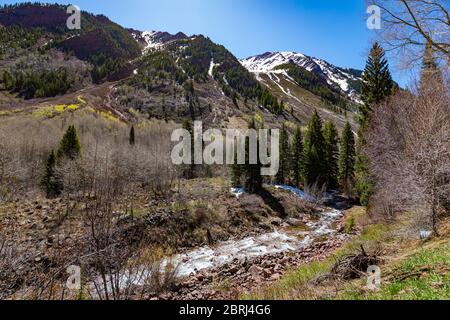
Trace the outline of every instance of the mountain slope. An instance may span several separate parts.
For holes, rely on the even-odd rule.
[[[50,39],[49,44],[67,51],[73,52],[78,58],[87,59],[97,55],[104,54],[114,58],[136,58],[140,53],[140,48],[129,32],[103,15],[94,15],[83,11],[81,17],[81,29],[72,31],[67,29],[66,22],[69,16],[66,12],[66,7],[59,5],[19,4],[0,9],[0,25],[7,27],[20,27],[30,31],[37,29],[44,31]]]
[[[66,21],[69,16],[66,12],[66,7],[59,5],[44,5],[36,3],[23,3],[25,4],[9,5],[0,8],[0,102],[6,107],[20,108],[21,105],[30,105],[24,100],[43,99],[71,94],[92,85],[97,85],[107,81],[122,79],[130,75],[132,70],[130,61],[141,55],[141,45],[135,40],[130,32],[102,15],[95,15],[82,11],[82,30],[67,30]]]
[[[212,91],[219,89],[219,93],[233,100],[234,105],[245,104],[251,104],[252,99],[256,104],[244,113],[259,111],[263,112],[267,109],[276,115],[283,115],[284,121],[304,124],[317,108],[325,119],[336,122],[339,127],[343,127],[346,121],[353,122],[353,117],[344,117],[345,113],[353,108],[353,103],[337,84],[330,85],[324,77],[311,73],[321,84],[324,93],[298,84],[294,76],[287,75],[292,71],[281,63],[287,60],[280,60],[271,67],[262,68],[256,64],[252,66],[238,60],[222,46],[216,44],[202,35],[189,37],[182,33],[172,35],[165,32],[152,31],[139,33],[135,31],[133,35],[145,48],[144,52],[166,52],[172,59],[177,68],[175,79],[179,80],[181,75],[185,75],[196,83],[214,83]],[[337,74],[341,73],[346,75],[346,79],[358,81],[357,78],[334,66],[332,70]],[[310,70],[320,70],[316,63],[316,69],[310,67]],[[278,105],[275,112],[273,107],[274,103]],[[301,68],[296,65],[290,69]],[[351,95],[353,90],[347,89]],[[253,58],[253,63],[258,62]]]
[[[125,28],[111,21],[107,17],[83,12],[82,17],[82,30],[74,31],[67,30],[65,26],[67,15],[63,6],[55,5],[23,4],[0,8],[0,25],[2,29],[0,51],[0,102],[7,107],[31,106],[54,101],[71,103],[71,97],[89,92],[93,97],[92,107],[113,109],[121,114],[121,119],[132,120],[138,111],[143,116],[180,122],[187,118],[204,120],[211,125],[226,126],[233,124],[245,125],[245,120],[259,114],[268,126],[277,127],[288,121],[293,125],[305,124],[316,108],[326,120],[334,121],[340,127],[353,118],[344,116],[350,100],[346,98],[354,94],[349,81],[358,79],[350,73],[321,61],[298,54],[267,54],[240,61],[224,47],[201,35],[189,36],[181,32],[174,34],[158,31],[144,32]],[[303,84],[306,71],[308,82]]]
[[[132,77],[120,84],[117,91],[116,100],[124,110],[132,108],[150,116],[179,120],[184,117],[199,118],[209,120],[208,123],[223,124],[234,118],[243,118],[252,116],[258,109],[276,124],[275,118],[283,112],[280,102],[256,80],[254,76],[241,65],[238,59],[223,46],[216,44],[208,38],[201,35],[189,37],[182,33],[174,35],[164,32],[140,32],[132,30],[133,37],[144,47],[142,57],[136,60],[136,68]]]

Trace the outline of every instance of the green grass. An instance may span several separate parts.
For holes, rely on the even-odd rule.
[[[361,235],[355,238],[343,247],[335,251],[333,256],[323,261],[319,261],[306,264],[292,271],[275,283],[246,295],[240,298],[255,300],[335,299],[342,300],[450,300],[450,239],[446,237],[435,239],[425,244],[420,244],[414,241],[405,243],[392,232],[401,227],[398,223],[393,225],[376,224],[367,226]],[[367,284],[367,278],[363,278],[352,281],[326,283],[317,285],[311,281],[322,275],[329,273],[336,259],[346,254],[356,252],[362,244],[368,252],[378,247],[379,243],[383,243],[383,248],[388,248],[393,255],[384,257],[384,262],[380,265],[382,272],[382,282],[380,291],[370,291],[366,288]],[[349,211],[347,223],[356,226],[364,225],[364,212],[360,210]]]
[[[355,226],[355,219],[354,215],[352,215],[346,220],[344,228],[346,233],[349,234],[354,230]]]
[[[392,266],[382,284],[380,292],[373,292],[355,291],[350,288],[346,288],[340,296],[341,299],[362,300],[450,300],[450,242],[443,244],[439,243],[431,248],[421,248],[418,251]]]

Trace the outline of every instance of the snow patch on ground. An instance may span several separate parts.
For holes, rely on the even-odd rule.
[[[229,83],[225,75],[224,74],[223,79],[225,83],[225,84],[229,86]]]
[[[345,76],[339,72],[333,72],[333,70],[331,70],[330,66],[326,61],[318,59],[314,59],[315,63],[319,66],[322,71],[327,77],[329,79],[329,83],[330,85],[337,84],[341,89],[343,92],[348,93],[350,89],[348,82],[347,83],[348,78],[352,78],[353,77],[345,73]]]
[[[163,45],[162,43],[155,40],[155,35],[159,32],[153,31],[145,31],[141,34],[144,39],[147,45],[144,50],[145,51],[147,51],[151,49],[160,49]]]
[[[286,71],[284,70],[279,70],[283,72],[268,72],[267,74],[272,81],[278,86],[283,93],[297,101],[301,103],[302,101],[298,98],[296,96],[292,95],[289,89],[286,91],[284,87],[280,85],[280,78],[275,74],[280,74],[287,75]],[[273,78],[274,76],[275,80]]]
[[[245,189],[243,188],[231,188],[230,191],[231,194],[235,195],[238,200],[244,193],[245,195]]]
[[[214,59],[212,59],[210,63],[210,65],[208,73],[210,77],[213,77],[213,71],[215,67],[219,66],[219,64],[214,64]]]
[[[311,202],[315,202],[316,200],[316,198],[307,194],[302,190],[301,189],[286,185],[275,185],[275,188],[283,190],[288,191],[296,195],[302,199]]]

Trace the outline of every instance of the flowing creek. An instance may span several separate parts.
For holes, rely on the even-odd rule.
[[[283,228],[277,231],[239,240],[231,240],[219,243],[213,247],[207,246],[195,249],[183,254],[176,255],[169,260],[163,262],[163,266],[169,263],[178,266],[178,276],[183,277],[189,276],[206,269],[216,269],[231,262],[236,259],[243,260],[265,255],[290,251],[295,251],[309,246],[315,242],[318,238],[329,237],[333,236],[337,231],[333,228],[333,224],[339,220],[343,214],[340,210],[330,210],[319,214],[319,219],[315,222],[311,222],[307,223],[308,231],[291,228]]]
[[[337,232],[335,225],[343,216],[343,211],[329,208],[318,214],[318,218],[306,223],[307,228],[281,227],[277,231],[244,238],[239,240],[234,239],[218,243],[214,246],[206,246],[194,249],[182,254],[181,253],[161,261],[161,270],[164,270],[168,265],[177,266],[177,277],[188,277],[208,269],[212,270],[219,269],[225,265],[237,260],[243,261],[254,258],[284,252],[295,251],[308,248],[316,242],[323,240],[324,237],[329,238],[337,236]],[[139,285],[147,278],[151,276],[151,270],[139,270],[139,277],[125,273],[121,278],[121,285],[131,282]],[[299,189],[285,186],[276,186],[277,188],[286,190],[307,201],[311,201],[312,198]],[[231,191],[238,198],[245,192],[243,189],[232,189]],[[134,282],[131,278],[135,278]]]

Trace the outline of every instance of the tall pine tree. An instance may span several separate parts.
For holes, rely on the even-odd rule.
[[[325,169],[327,188],[333,189],[337,187],[338,168],[339,148],[338,146],[339,142],[339,136],[338,131],[335,125],[331,122],[327,122],[324,127],[325,155]]]
[[[61,141],[57,154],[57,160],[60,161],[64,159],[73,160],[78,159],[82,157],[82,149],[81,145],[75,126],[71,125],[66,131]]]
[[[56,156],[53,149],[46,163],[46,168],[44,177],[42,179],[41,183],[46,192],[47,198],[55,197],[60,195],[63,188],[61,180],[57,172],[56,165]]]
[[[322,185],[326,183],[324,166],[325,168],[325,146],[322,128],[322,121],[316,110],[309,122],[304,144],[302,175],[305,184],[310,186],[316,184]]]
[[[196,166],[194,162],[194,146],[195,142],[194,131],[193,126],[191,121],[187,120],[185,120],[182,125],[182,128],[190,133],[191,139],[191,159],[190,164],[184,165],[182,175],[187,179],[193,179],[195,176],[196,170]]]
[[[286,184],[289,179],[290,167],[291,157],[289,141],[288,132],[284,123],[280,132],[280,151],[279,149],[280,163],[279,170],[276,176],[276,182],[279,184]]]
[[[363,79],[361,89],[361,96],[363,103],[360,107],[361,118],[360,119],[362,128],[364,128],[369,124],[371,116],[373,112],[373,108],[386,97],[391,95],[394,85],[387,60],[386,60],[384,51],[378,43],[375,43],[370,52],[363,74]]]
[[[246,145],[246,154],[245,177],[245,188],[247,192],[252,193],[257,193],[262,190],[263,180],[261,174],[261,170],[262,166],[259,161],[259,156],[257,160],[257,164],[250,164],[250,147],[251,147],[249,138],[247,138]],[[254,117],[249,123],[248,129],[256,129],[256,123]],[[259,142],[257,138],[256,145],[258,149],[256,154],[259,154]]]
[[[300,187],[301,181],[302,180],[301,176],[301,170],[303,163],[303,139],[302,130],[300,126],[298,126],[295,131],[291,149],[292,155],[292,163],[291,165],[293,181],[297,187]]]
[[[132,146],[136,145],[135,144],[135,129],[133,125],[130,130],[129,137],[129,144]]]
[[[356,186],[361,205],[368,206],[375,184],[370,172],[370,159],[364,154],[365,142],[365,136],[366,132],[369,127],[374,108],[385,98],[391,95],[393,91],[394,85],[389,69],[388,63],[385,57],[385,53],[379,44],[375,43],[372,48],[363,74],[362,89],[361,95],[363,103],[360,107],[360,122],[359,139],[357,147],[357,157],[355,166]]]
[[[238,188],[243,186],[242,181],[242,176],[245,171],[245,166],[240,164],[238,164],[237,151],[237,146],[235,146],[234,153],[234,163],[230,166],[231,182],[231,186],[234,188]]]
[[[342,133],[340,144],[339,163],[339,183],[342,189],[346,192],[350,192],[353,188],[354,181],[354,177],[355,157],[356,157],[355,150],[355,144],[354,135],[352,131],[351,125],[347,122]]]

